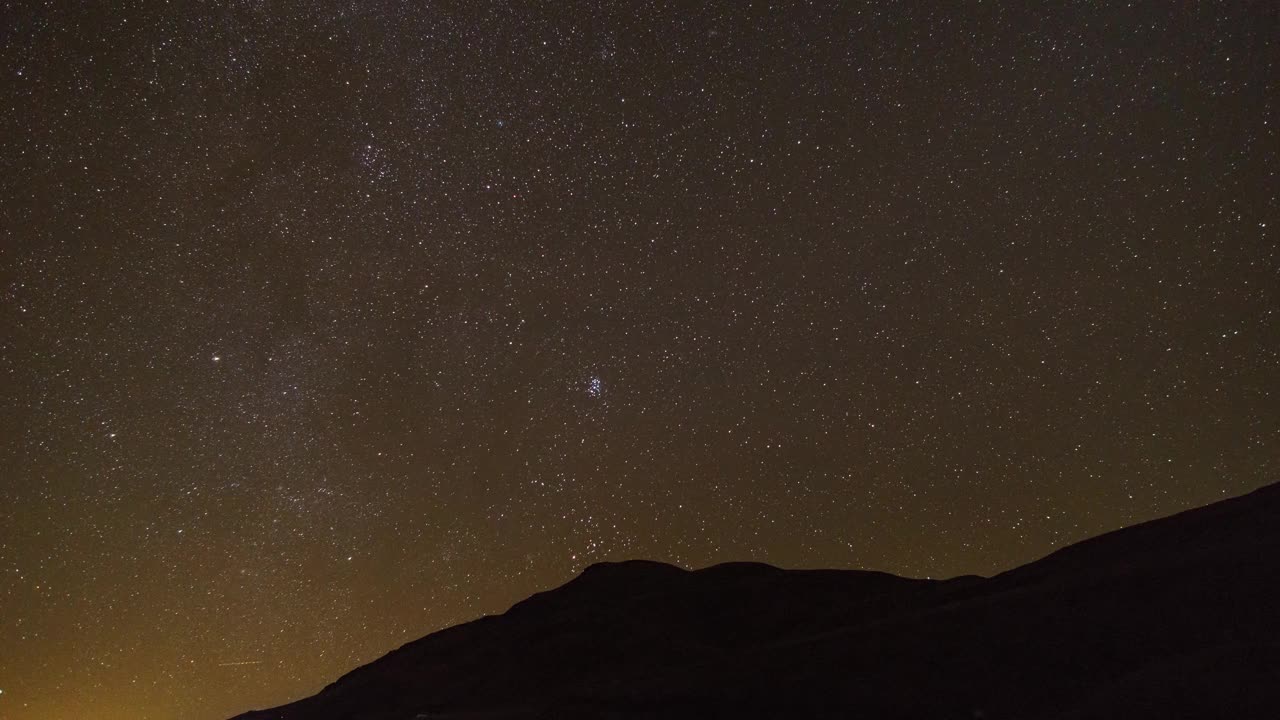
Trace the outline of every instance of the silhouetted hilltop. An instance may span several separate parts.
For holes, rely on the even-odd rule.
[[[422,720],[429,718],[1027,718],[1063,720],[1093,718],[1280,718],[1280,484],[1250,494],[1087,540],[993,578],[963,577],[945,581],[906,579],[882,573],[826,570],[784,570],[756,563],[733,563],[692,571],[646,560],[594,565],[560,588],[534,595],[506,612],[428,635],[344,676],[317,695],[280,708],[243,714],[238,720]]]

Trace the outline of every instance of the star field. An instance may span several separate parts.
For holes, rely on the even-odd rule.
[[[869,568],[918,577],[1000,572],[1072,541],[1275,482],[1280,448],[1276,82],[1280,15],[1273,3],[1121,4],[743,2],[235,2],[16,3],[0,16],[0,717],[10,720],[215,720],[308,695],[351,668],[436,629],[504,609],[598,561],[640,557],[694,566],[747,558],[791,567]]]

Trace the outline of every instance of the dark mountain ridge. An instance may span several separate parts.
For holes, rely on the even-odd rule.
[[[312,697],[276,709],[246,713],[235,720],[419,720],[435,718],[1011,718],[1067,720],[1081,718],[1280,718],[1280,487],[1277,483],[1247,495],[1092,538],[991,578],[968,576],[943,581],[908,579],[879,572],[781,569],[757,563],[732,563],[691,571],[647,560],[593,565],[562,587],[532,596],[501,614],[430,634],[346,675]]]

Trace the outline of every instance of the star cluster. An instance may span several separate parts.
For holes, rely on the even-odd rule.
[[[1277,403],[1277,11],[1268,3],[1208,3],[1156,9],[1118,3],[568,2],[220,2],[20,3],[0,19],[0,714],[8,720],[214,720],[299,697],[410,639],[506,606],[597,561],[644,557],[694,566],[747,558],[787,566],[869,568],[922,577],[997,572],[1081,538],[1274,482],[1280,449]]]

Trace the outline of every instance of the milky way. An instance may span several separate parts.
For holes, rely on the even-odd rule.
[[[1273,482],[1280,456],[1276,114],[1278,10],[1266,1],[1133,8],[1120,3],[1032,3],[650,2],[236,2],[18,3],[0,17],[0,718],[11,720],[213,720],[313,693],[343,672],[425,633],[504,608],[596,561],[643,557],[693,566],[746,558],[794,567],[870,568],[919,577],[998,572],[1075,540]]]

